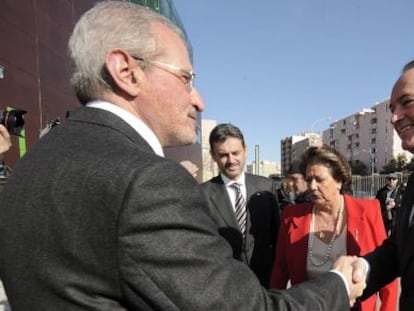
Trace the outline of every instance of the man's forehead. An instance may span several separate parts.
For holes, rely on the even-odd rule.
[[[395,84],[393,90],[394,91],[406,88],[407,87],[414,87],[414,68],[411,68],[402,74]]]
[[[414,68],[412,68],[405,72],[396,82],[393,87],[391,95],[390,106],[394,105],[398,103],[403,100],[407,96],[414,96]]]

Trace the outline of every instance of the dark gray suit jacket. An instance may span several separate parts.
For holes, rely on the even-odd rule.
[[[245,179],[247,198],[247,226],[246,235],[244,239],[240,231],[234,211],[224,183],[220,175],[202,184],[203,191],[206,196],[212,216],[218,227],[219,232],[229,243],[232,246],[234,258],[242,261],[249,265],[255,273],[263,286],[268,287],[275,254],[275,249],[280,221],[280,209],[278,203],[276,186],[272,179],[245,173]]]
[[[151,148],[128,124],[110,112],[92,108],[81,108],[41,139],[16,166],[8,182],[0,195],[0,276],[3,280],[13,311],[46,310],[254,310],[345,310],[348,301],[344,285],[338,276],[332,273],[290,291],[267,293],[260,285],[253,273],[243,264],[233,259],[231,248],[217,233],[199,186],[194,179],[181,165],[155,155]]]
[[[399,311],[409,311],[414,310],[414,225],[408,226],[409,216],[414,203],[414,174],[411,174],[405,191],[403,195],[396,222],[396,226],[389,238],[385,240],[383,244],[373,252],[369,254],[365,257],[368,261],[370,265],[370,270],[367,287],[363,295],[367,297],[397,277],[401,277],[401,290],[399,306]]]

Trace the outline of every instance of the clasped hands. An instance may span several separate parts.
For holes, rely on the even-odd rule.
[[[349,294],[350,306],[353,306],[357,298],[362,295],[363,291],[366,286],[367,270],[367,266],[362,259],[355,256],[342,256],[333,264],[333,269],[342,274],[342,276],[346,279],[349,289]]]

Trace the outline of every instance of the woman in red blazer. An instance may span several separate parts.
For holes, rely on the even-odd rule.
[[[329,270],[338,257],[342,255],[364,255],[382,243],[386,236],[378,200],[371,199],[358,199],[346,194],[350,190],[351,182],[351,170],[346,159],[335,150],[326,145],[319,147],[310,147],[303,155],[302,162],[310,196],[312,202],[289,206],[285,208],[281,225],[279,230],[275,261],[271,278],[270,287],[280,289],[286,288],[289,281],[293,285],[307,280]],[[381,311],[397,311],[398,285],[396,280],[380,290]],[[373,295],[365,301],[356,303],[352,310],[372,311],[377,310],[377,295]]]

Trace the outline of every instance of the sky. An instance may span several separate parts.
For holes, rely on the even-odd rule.
[[[414,1],[410,0],[265,0],[257,1],[235,0],[173,0],[192,45],[196,86],[204,101],[205,107],[202,118],[224,123],[230,122],[242,129],[248,149],[248,163],[255,160],[255,145],[259,146],[261,161],[280,161],[280,142],[283,138],[300,134],[305,131],[321,131],[329,127],[330,123],[358,112],[388,98],[393,85],[405,63],[414,58],[414,40],[413,23]]]

